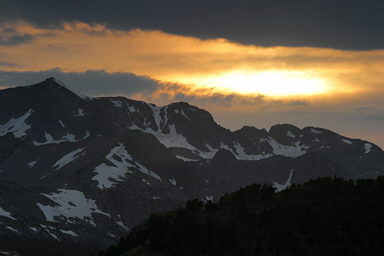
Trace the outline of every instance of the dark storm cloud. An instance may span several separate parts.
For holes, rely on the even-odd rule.
[[[101,23],[116,29],[130,29],[134,28],[149,29],[157,29],[172,33],[195,36],[202,38],[215,38],[220,37],[239,42],[267,46],[277,45],[294,46],[306,46],[327,47],[343,49],[378,49],[384,47],[384,2],[379,0],[352,0],[348,1],[332,0],[237,0],[196,0],[192,1],[174,0],[142,0],[120,1],[113,0],[107,1],[96,0],[88,1],[68,0],[64,1],[40,0],[35,1],[25,0],[2,0],[0,3],[2,11],[0,15],[5,22],[11,19],[22,19],[44,27],[56,27],[67,21],[80,21],[90,23]]]
[[[28,85],[40,82],[52,76],[69,85],[80,92],[90,96],[99,96],[118,95],[129,96],[136,93],[150,93],[156,90],[160,85],[154,80],[144,77],[134,75],[130,73],[107,73],[103,71],[71,72],[66,73],[58,69],[52,69],[52,70],[33,72],[16,72],[0,71],[0,86],[12,87],[22,85]]]

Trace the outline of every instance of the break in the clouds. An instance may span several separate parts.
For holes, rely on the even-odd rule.
[[[109,1],[101,0],[70,0],[62,1],[40,0],[36,1],[24,0],[1,0],[0,5],[2,21],[21,20],[46,28],[59,27],[65,22],[81,22],[106,24],[109,28],[121,30],[141,29],[148,30],[161,30],[169,33],[192,36],[202,38],[225,38],[232,41],[265,46],[310,46],[343,49],[382,49],[384,44],[384,35],[383,31],[384,23],[384,2],[375,0],[352,0],[348,1],[336,0],[237,0],[197,0],[191,1],[169,0],[135,0],[131,1],[113,0]]]

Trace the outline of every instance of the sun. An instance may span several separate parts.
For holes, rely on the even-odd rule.
[[[305,96],[310,95],[324,94],[330,90],[330,88],[327,80],[308,72],[294,71],[269,70],[256,72],[246,71],[238,71],[228,72],[216,75],[191,77],[177,79],[182,83],[193,84],[198,87],[214,89],[220,92],[235,93],[243,94],[247,95],[252,94],[261,94],[273,97]]]

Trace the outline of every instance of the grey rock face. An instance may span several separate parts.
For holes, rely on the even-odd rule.
[[[337,176],[348,178],[376,177],[384,174],[384,153],[379,147],[369,142],[344,137],[325,129],[310,127],[302,129],[286,124],[275,125],[268,131],[247,126],[233,132],[218,125],[210,113],[184,102],[175,103],[162,107],[121,97],[90,98],[80,95],[52,77],[38,84],[0,91],[0,236],[27,236],[60,241],[74,240],[84,242],[97,240],[106,245],[115,241],[134,225],[142,221],[152,213],[169,210],[182,205],[189,199],[214,200],[223,195],[255,182],[275,184],[279,188],[292,183],[300,183],[316,177]]]

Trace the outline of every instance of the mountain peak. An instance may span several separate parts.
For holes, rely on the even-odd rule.
[[[222,163],[223,161],[227,162],[232,161],[236,161],[236,159],[232,152],[226,149],[222,148],[217,151],[212,160],[213,162],[217,162]]]
[[[33,86],[37,85],[41,86],[52,87],[61,87],[63,86],[62,83],[61,83],[54,77],[50,77],[46,79],[39,83],[32,85]]]
[[[46,79],[45,78],[44,82],[52,82],[50,81],[55,82],[58,80],[54,77],[50,77]]]
[[[235,132],[239,133],[243,132],[241,133],[250,134],[257,134],[261,133],[262,134],[267,135],[268,132],[263,128],[261,129],[255,128],[257,127],[251,126],[246,125],[241,128],[235,131]]]
[[[289,131],[299,131],[301,130],[297,127],[293,125],[284,123],[282,124],[276,124],[270,127],[272,128],[269,129],[269,133],[271,133],[279,131],[279,132],[284,131],[284,132]]]
[[[40,87],[53,89],[56,88],[64,89],[71,92],[71,93],[76,95],[77,96],[82,99],[89,99],[89,97],[84,95],[76,90],[70,87],[56,78],[54,77],[50,77],[41,82],[30,86],[30,87],[34,87],[36,86]]]

